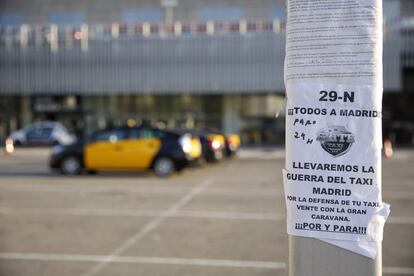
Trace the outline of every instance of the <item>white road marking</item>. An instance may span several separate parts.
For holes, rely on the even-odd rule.
[[[184,210],[177,213],[178,217],[201,218],[221,219],[228,220],[259,220],[280,221],[285,219],[285,215],[280,215],[272,213],[263,213],[241,212],[231,212],[209,211],[184,211]]]
[[[155,194],[182,194],[188,191],[193,186],[178,186],[176,185],[168,187],[140,186],[142,187],[132,186],[92,186],[56,185],[36,184],[24,185],[6,184],[2,183],[0,186],[0,191],[21,192],[37,192],[42,193],[46,192],[63,193],[132,193]],[[212,187],[203,192],[203,194],[229,196],[259,196],[268,197],[283,196],[284,194],[281,189],[271,188],[242,188],[239,186],[234,188]],[[392,199],[414,199],[414,192],[404,191],[405,192],[388,191],[383,192],[383,197],[385,200]],[[227,169],[231,169],[230,165]]]
[[[187,193],[168,209],[148,223],[135,234],[121,244],[114,250],[110,253],[96,265],[91,268],[84,276],[92,276],[97,274],[115,258],[116,258],[126,250],[135,244],[140,240],[147,234],[155,229],[160,225],[168,218],[175,214],[183,207],[188,203],[197,195],[206,189],[212,182],[212,178],[208,178],[195,187]]]
[[[414,199],[414,192],[404,191],[400,192],[396,191],[388,191],[384,192],[384,191],[382,192],[384,200],[393,199]]]
[[[104,187],[100,186],[76,186],[38,185],[34,184],[28,185],[0,185],[0,191],[23,192],[37,192],[42,193],[46,192],[65,193],[126,193],[171,194],[183,194],[191,189],[193,186],[185,186],[159,187],[148,186],[138,187],[126,187],[108,186]],[[211,187],[202,193],[204,194],[230,196],[261,196],[268,197],[283,196],[283,191],[279,189],[269,188],[229,188]]]
[[[407,275],[414,275],[414,268],[400,267],[384,267],[383,270],[383,274],[390,274]]]
[[[215,267],[247,268],[270,269],[286,269],[288,265],[284,262],[256,261],[226,260],[216,259],[183,258],[152,257],[138,256],[114,256],[109,262],[113,263],[130,264],[151,264],[174,265],[200,266]],[[56,261],[79,262],[93,262],[97,263],[108,262],[106,255],[91,255],[69,254],[56,254],[32,253],[0,252],[0,259],[5,260],[38,261]],[[406,267],[383,267],[383,274],[414,275],[414,268]]]
[[[0,214],[5,215],[47,215],[70,216],[105,216],[128,217],[149,217],[160,216],[166,211],[160,210],[123,209],[93,209],[89,208],[85,209],[79,208],[19,208],[19,209],[4,207],[0,207]],[[275,221],[284,220],[285,216],[272,213],[235,212],[205,211],[188,211],[182,210],[170,215],[170,217],[181,218],[207,218],[214,219],[237,220],[266,220]]]
[[[239,187],[233,188],[227,188],[211,187],[202,193],[204,195],[208,194],[209,195],[232,196],[239,196],[243,197],[244,196],[249,197],[258,196],[269,197],[273,198],[277,196],[284,196],[284,192],[283,191],[279,189],[269,188],[243,188]]]
[[[248,261],[232,260],[201,259],[193,258],[195,259],[177,258],[153,257],[147,257],[119,256],[115,256],[109,261],[112,263],[158,264],[177,265],[224,267],[243,268],[256,268],[279,269],[285,269],[287,265],[283,262]],[[104,262],[108,262],[106,255],[88,255],[66,254],[53,254],[31,253],[18,253],[0,252],[0,259],[13,260],[49,261],[61,261],[84,262],[96,262],[100,263]]]
[[[0,206],[0,215],[46,215],[69,216],[98,216],[133,217],[157,217],[162,216],[166,211],[162,210],[123,209],[87,208],[11,208],[3,206]],[[215,211],[203,211],[181,210],[177,210],[169,215],[170,218],[186,218],[209,219],[240,220],[274,221],[280,221],[285,219],[285,215],[273,213],[253,212],[237,212]],[[390,216],[387,221],[388,224],[393,224],[414,225],[414,217]]]
[[[254,159],[265,160],[280,159],[280,160],[285,158],[285,151],[280,149],[281,150],[244,150],[237,153],[237,157],[240,159]]]
[[[0,191],[25,192],[49,192],[66,193],[70,192],[75,193],[117,193],[122,192],[127,193],[134,192],[141,193],[180,194],[187,191],[192,187],[188,187],[174,186],[173,188],[159,187],[128,187],[106,186],[108,187],[100,186],[75,186],[43,185],[29,184],[31,185],[0,185]]]
[[[404,217],[394,216],[390,216],[387,221],[386,223],[395,224],[407,224],[414,225],[414,217]]]

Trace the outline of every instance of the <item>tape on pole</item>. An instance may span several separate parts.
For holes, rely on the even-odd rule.
[[[287,98],[286,131],[286,168],[283,172],[285,194],[287,210],[287,232],[291,235],[317,238],[374,259],[377,253],[377,242],[382,241],[384,224],[389,214],[389,205],[382,202],[381,189],[381,160],[382,138],[381,126],[383,82],[382,77],[382,0],[288,0],[288,12],[285,69],[285,82]]]

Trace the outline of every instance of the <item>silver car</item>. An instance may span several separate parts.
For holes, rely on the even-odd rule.
[[[28,125],[25,127],[10,134],[10,136],[15,146],[37,146],[60,145],[66,145],[75,142],[76,138],[74,135],[70,134],[67,128],[62,124],[58,122],[46,121],[38,122]]]

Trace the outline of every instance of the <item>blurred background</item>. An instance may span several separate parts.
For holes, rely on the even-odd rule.
[[[4,138],[13,131],[35,121],[60,121],[79,136],[103,128],[125,124],[128,119],[147,120],[171,128],[184,127],[188,128],[208,126],[220,129],[225,133],[240,133],[242,145],[276,145],[284,143],[284,94],[283,73],[286,9],[284,0],[271,0],[250,1],[242,0],[140,0],[99,1],[63,0],[2,0],[0,4],[0,137]],[[414,2],[409,0],[384,0],[384,134],[400,145],[412,145],[414,141],[414,18]]]

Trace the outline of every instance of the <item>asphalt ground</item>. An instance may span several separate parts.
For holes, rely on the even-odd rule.
[[[287,275],[288,250],[281,173],[284,163],[283,150],[250,150],[240,152],[239,157],[216,164],[189,169],[168,179],[160,179],[148,172],[121,172],[69,177],[51,173],[46,165],[48,149],[18,149],[13,156],[0,155],[0,275],[60,276],[71,275],[91,276],[96,275],[194,276],[203,275],[251,276],[260,275]],[[414,275],[414,150],[397,151],[393,159],[383,161],[383,200],[390,203],[392,212],[384,231],[383,254],[384,275]]]

